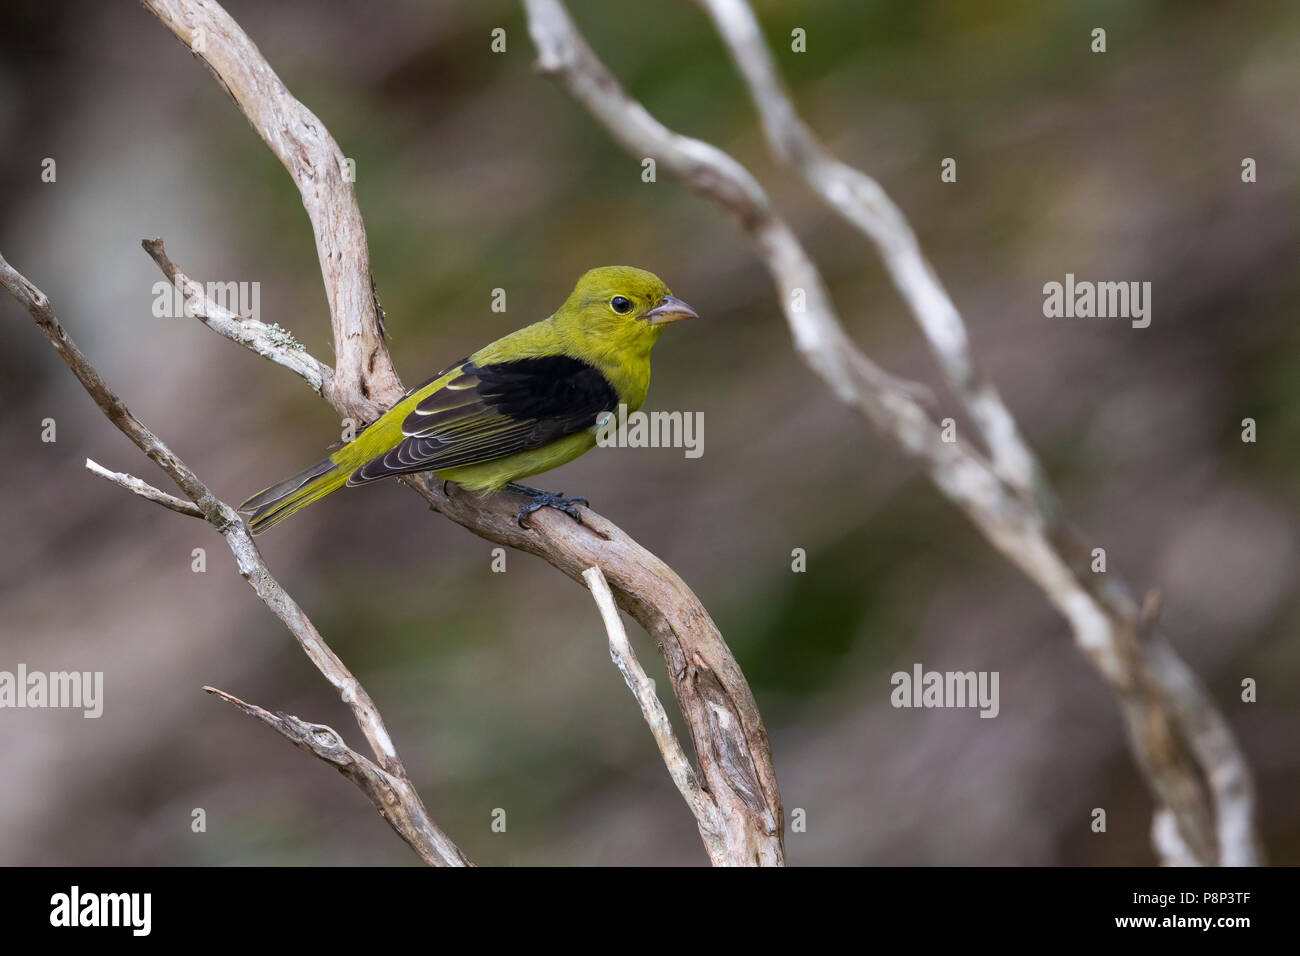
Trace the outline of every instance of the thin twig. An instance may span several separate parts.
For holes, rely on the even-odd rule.
[[[206,518],[203,511],[194,504],[162,491],[131,475],[110,471],[92,460],[86,459],[86,468],[93,473],[145,499],[181,514],[202,519]]]
[[[400,836],[429,864],[465,865],[469,862],[451,840],[433,823],[410,782],[377,708],[365,690],[325,642],[306,615],[268,570],[249,532],[233,508],[213,495],[196,474],[132,413],[100,375],[61,325],[46,296],[0,256],[0,286],[10,292],[27,310],[49,342],[114,425],[165,471],[196,505],[200,514],[222,535],[233,554],[240,574],[278,618],[283,622],[318,669],[334,685],[351,710],[384,771],[402,786],[403,801],[385,803],[381,810]],[[125,482],[116,482],[136,493],[142,493]],[[98,469],[112,480],[112,473]]]
[[[291,333],[277,325],[269,326],[254,318],[241,317],[225,308],[208,296],[203,286],[186,276],[168,256],[161,238],[142,240],[142,246],[182,295],[187,312],[214,331],[259,355],[296,373],[318,394],[324,396],[331,390],[334,372],[331,367],[315,359],[293,337]]]
[[[657,696],[654,684],[640,664],[628,638],[608,583],[599,567],[594,566],[583,572],[583,577],[591,591],[607,633],[611,657],[640,708],[670,775],[695,818],[706,842],[718,839],[717,809],[702,790],[688,759],[677,738],[667,714]]]
[[[211,686],[204,686],[203,690],[234,706],[247,715],[262,721],[301,749],[334,766],[366,795],[384,819],[431,865],[471,866],[469,860],[426,818],[412,817],[411,809],[421,803],[409,778],[388,773],[362,754],[349,747],[338,732],[324,724],[312,723],[281,712],[273,713]],[[418,833],[419,839],[416,843],[406,835],[412,832]]]
[[[296,183],[313,228],[319,261],[326,287],[334,335],[335,366],[348,387],[336,392],[333,380],[324,383],[329,399],[347,415],[361,422],[371,422],[387,408],[384,396],[402,392],[384,341],[381,317],[374,295],[366,237],[352,182],[345,176],[346,158],[322,122],[291,94],[248,36],[218,3],[193,0],[141,0],[142,4],[208,67]]]

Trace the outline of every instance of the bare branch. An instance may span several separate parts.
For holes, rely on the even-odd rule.
[[[207,520],[224,533],[223,524],[228,521],[221,504],[177,456],[155,435],[135,418],[67,334],[57,319],[46,296],[0,256],[0,285],[12,294],[29,313],[58,354],[109,419],[173,480],[199,508]]]
[[[246,34],[218,3],[190,0],[140,0],[211,71],[295,181],[312,225],[332,319],[338,379],[325,381],[326,396],[347,415],[365,423],[377,418],[402,391],[384,343],[381,317],[375,300],[365,232],[352,184],[344,175],[345,157],[323,123],[290,93]]]
[[[246,714],[264,722],[299,748],[334,766],[363,791],[390,826],[430,865],[472,866],[456,846],[422,813],[412,813],[413,808],[424,809],[414,788],[406,776],[395,776],[385,771],[363,755],[347,746],[339,733],[326,725],[308,722],[283,712],[272,713],[211,686],[205,686],[203,690],[231,704]]]
[[[705,843],[719,841],[717,808],[703,791],[673,729],[666,712],[657,696],[653,682],[644,671],[629,641],[608,583],[599,567],[592,567],[583,572],[583,578],[588,585],[599,610],[608,636],[610,655],[640,707],[672,779],[696,819]],[[725,847],[719,846],[710,855],[725,856]]]
[[[898,274],[911,291],[916,281],[930,284],[917,294],[928,336],[939,342],[940,356],[1000,463],[991,465],[978,450],[943,440],[937,427],[913,398],[916,389],[878,369],[849,339],[835,314],[819,273],[788,225],[773,210],[763,190],[745,168],[717,148],[667,129],[627,93],[585,42],[559,0],[523,0],[541,71],[555,76],[616,141],[636,157],[648,156],[736,217],[771,274],[798,353],[842,401],[857,408],[922,467],[939,491],[964,511],[991,544],[1029,577],[1068,621],[1076,642],[1118,698],[1134,755],[1159,804],[1170,810],[1177,826],[1165,827],[1186,845],[1176,857],[1205,863],[1258,861],[1253,828],[1253,789],[1248,768],[1228,727],[1203,688],[1160,634],[1153,632],[1126,588],[1110,574],[1101,582],[1089,571],[1088,551],[1058,519],[1045,486],[1008,413],[973,370],[959,315],[936,307],[935,292],[947,297],[919,253]],[[768,66],[760,70],[747,60],[765,100],[775,111],[775,128],[788,129],[793,111]],[[871,203],[876,215],[902,214],[867,188],[855,198],[841,195],[844,185],[827,189],[834,202]],[[804,291],[804,311],[794,307],[796,290]],[[837,168],[860,186],[862,174]]]
[[[584,570],[599,566],[614,592],[617,603],[645,629],[662,656],[682,713],[689,727],[703,782],[719,810],[726,851],[724,860],[713,855],[713,846],[705,843],[715,864],[746,865],[780,865],[783,861],[783,815],[768,738],[745,678],[712,618],[689,586],[669,567],[606,518],[585,508],[581,525],[558,512],[546,508],[530,516],[530,528],[520,528],[515,518],[520,501],[504,493],[483,499],[452,487],[450,498],[443,493],[443,482],[416,474],[402,479],[424,497],[433,509],[488,540],[537,555],[585,587]]]
[[[992,456],[993,471],[1004,481],[1023,494],[1046,493],[1039,485],[1039,464],[997,391],[972,358],[966,329],[958,310],[922,252],[908,220],[873,178],[835,159],[800,120],[780,78],[756,18],[746,0],[697,0],[714,22],[741,73],[760,112],[763,128],[774,153],[780,160],[798,171],[829,207],[873,240],[895,285],[909,305],[949,381],[980,432]]]
[[[540,556],[574,580],[587,585],[582,573],[594,565],[612,578],[618,601],[653,637],[674,680],[674,691],[691,729],[703,774],[727,824],[720,840],[704,841],[714,863],[779,863],[783,860],[780,800],[767,737],[744,677],[711,617],[695,595],[670,568],[598,513],[584,508],[582,525],[547,509],[532,515],[528,528],[521,528],[516,520],[518,505],[509,495],[480,496],[444,492],[442,481],[411,474],[400,479],[423,497],[434,510],[488,540]],[[175,274],[185,275],[172,263]]]
[[[142,240],[142,246],[182,295],[187,313],[200,320],[210,329],[259,355],[296,373],[318,394],[325,396],[332,389],[333,369],[309,355],[290,333],[277,324],[269,326],[256,319],[238,316],[211,299],[202,285],[186,276],[168,256],[161,238]]]
[[[584,509],[581,526],[560,513],[544,509],[531,516],[528,528],[521,528],[516,520],[518,504],[509,493],[482,498],[477,495],[444,491],[444,483],[421,474],[400,479],[424,498],[431,508],[487,540],[537,555],[585,587],[582,572],[595,565],[603,570],[616,594],[617,602],[645,628],[664,657],[682,713],[690,727],[702,774],[725,822],[722,840],[705,845],[714,864],[779,865],[784,859],[781,803],[767,734],[744,676],[707,610],[675,572],[610,521],[590,509]]]
[[[426,862],[465,866],[467,862],[456,846],[437,829],[408,779],[377,708],[363,687],[332,651],[311,622],[266,567],[247,528],[233,508],[213,495],[197,475],[136,417],[104,381],[59,322],[46,296],[0,257],[0,284],[25,307],[54,348],[113,424],[173,479],[198,507],[203,517],[222,535],[233,554],[241,576],[247,580],[264,603],[280,618],[318,669],[334,685],[351,710],[385,772],[402,785],[404,799],[399,816],[384,815],[402,837]]]
[[[617,600],[652,636],[674,678],[673,688],[694,742],[700,773],[725,822],[726,859],[713,862],[772,865],[783,863],[783,811],[767,735],[749,685],[707,610],[675,572],[606,519],[584,509],[584,527],[548,509],[533,515],[530,529],[520,529],[513,518],[519,503],[508,492],[482,499],[472,495],[445,495],[442,482],[418,474],[405,479],[435,510],[485,539],[537,554],[580,584],[582,571],[594,565],[603,569]],[[371,291],[369,256],[353,189],[336,181],[337,169],[324,160],[339,153],[323,126],[287,92],[250,39],[216,3],[193,0],[141,0],[170,30],[188,44],[196,27],[204,27],[202,59],[295,178],[315,227],[324,281],[334,317],[335,351],[339,358],[325,396],[342,415],[369,421],[403,396],[395,374],[371,374],[371,369],[392,370],[377,313],[369,300],[354,314],[372,361],[357,364],[355,343],[343,340],[353,326],[340,323],[339,302],[355,300],[358,287]]]
[[[86,459],[86,468],[93,473],[146,499],[178,513],[189,516],[204,519],[205,515],[197,506],[160,490],[131,475],[110,471],[92,460]]]

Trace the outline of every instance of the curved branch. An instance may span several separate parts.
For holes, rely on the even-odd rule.
[[[180,514],[201,519],[205,518],[204,512],[195,505],[160,490],[129,474],[112,472],[88,458],[85,465],[90,472],[139,496]]]
[[[995,387],[972,358],[966,328],[954,303],[923,253],[906,217],[873,178],[833,157],[797,115],[764,40],[757,18],[745,0],[697,0],[713,21],[728,48],[758,108],[764,132],[776,157],[796,170],[831,209],[873,241],[895,285],[909,305],[953,389],[974,422],[992,456],[991,465],[998,477],[1023,494],[1043,493],[1045,508],[1051,504],[1050,495],[1040,482],[1040,466]]]
[[[607,633],[611,658],[637,702],[673,781],[695,818],[706,843],[719,839],[717,809],[702,789],[675,734],[666,712],[656,694],[653,683],[642,667],[629,641],[610,587],[599,567],[590,567],[581,575],[591,591]]]
[[[120,431],[163,469],[193,502],[201,516],[223,536],[235,559],[240,574],[254,589],[260,599],[282,621],[320,672],[334,685],[365,735],[390,786],[386,789],[376,787],[371,777],[359,771],[349,775],[367,794],[396,831],[428,864],[468,865],[468,860],[429,817],[397,754],[381,716],[367,692],[325,642],[306,615],[268,570],[248,530],[233,508],[213,495],[197,475],[130,411],[99,374],[61,325],[46,296],[0,257],[0,286],[10,292],[35,320],[38,327],[95,402]],[[108,472],[88,461],[89,468],[127,489],[171,509],[187,513],[182,502],[135,478]]]
[[[167,255],[161,237],[142,241],[142,246],[182,296],[186,313],[198,319],[210,329],[263,357],[292,371],[305,381],[318,394],[326,398],[333,390],[334,369],[308,354],[292,335],[277,324],[269,326],[256,319],[242,317],[232,312],[208,296],[203,286],[186,276]]]
[[[1044,482],[1037,480],[1034,461],[997,396],[975,379],[959,315],[930,313],[937,280],[927,266],[916,276],[914,263],[897,276],[925,305],[927,335],[939,340],[940,358],[968,399],[996,458],[992,464],[976,449],[946,440],[914,397],[918,387],[888,375],[868,359],[843,331],[817,268],[750,172],[715,146],[670,131],[627,94],[581,36],[560,0],[522,0],[542,72],[555,76],[616,141],[636,157],[650,157],[737,218],[772,277],[798,354],[841,400],[854,407],[922,467],[935,487],[967,515],[989,542],[1033,581],[1068,622],[1078,645],[1119,700],[1132,751],[1160,807],[1168,808],[1176,825],[1161,828],[1158,852],[1183,841],[1167,859],[1216,863],[1257,863],[1252,778],[1239,747],[1206,691],[1117,579],[1091,574],[1087,550],[1057,516]],[[776,84],[769,64],[758,70],[750,57],[747,76],[760,87],[784,146],[806,161],[807,138],[789,139],[793,109]],[[844,194],[844,183],[826,189],[836,204],[874,203],[885,228],[907,223],[895,206],[880,207],[882,193]],[[795,290],[804,290],[805,309],[796,308]],[[928,291],[915,291],[918,280],[932,283]],[[848,170],[861,186],[862,174]]]
[[[308,722],[292,715],[270,712],[216,688],[205,685],[204,691],[234,706],[242,712],[265,723],[300,749],[333,766],[365,793],[380,814],[405,841],[430,865],[459,866],[472,865],[460,850],[428,818],[418,794],[408,776],[387,771],[347,745],[339,733],[326,725]]]
[[[596,565],[605,573],[618,603],[650,634],[664,658],[680,708],[690,730],[703,782],[723,824],[721,841],[706,845],[714,864],[783,864],[783,812],[767,735],[748,683],[705,607],[674,571],[605,518],[584,508],[584,527],[548,508],[531,516],[529,529],[518,528],[511,496],[445,495],[442,482],[418,474],[404,479],[436,510],[482,538],[537,554],[580,584],[583,570]],[[392,368],[373,301],[368,250],[354,191],[341,178],[336,164],[342,157],[323,125],[290,94],[237,23],[211,0],[141,0],[142,4],[188,46],[200,30],[203,50],[194,50],[291,173],[311,216],[334,321],[335,350],[339,359],[324,397],[342,414],[368,422],[403,396],[403,389]]]
[[[141,0],[142,4],[210,70],[294,180],[311,222],[331,315],[338,382],[326,382],[326,396],[348,416],[367,423],[382,414],[402,390],[384,342],[381,312],[375,298],[365,231],[352,184],[344,176],[345,157],[323,123],[290,93],[247,35],[218,3],[198,0]]]

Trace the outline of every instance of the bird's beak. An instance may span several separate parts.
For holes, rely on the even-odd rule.
[[[644,313],[643,318],[649,324],[656,325],[665,324],[689,318],[698,318],[698,314],[687,304],[674,296],[666,295],[657,303],[655,307]]]

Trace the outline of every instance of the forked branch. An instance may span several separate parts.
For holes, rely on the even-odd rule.
[[[670,131],[630,96],[584,40],[560,0],[522,0],[541,71],[554,76],[634,158],[649,157],[736,218],[771,276],[798,354],[842,401],[855,408],[923,469],[936,488],[968,516],[990,543],[1029,578],[1068,621],[1078,645],[1118,699],[1133,753],[1159,806],[1152,842],[1168,862],[1250,864],[1258,862],[1251,772],[1227,724],[1202,685],[1155,627],[1155,621],[1113,575],[1092,575],[1087,549],[1062,520],[1034,457],[993,385],[977,369],[960,315],[927,262],[905,217],[871,178],[835,160],[800,121],[780,81],[753,14],[744,0],[698,0],[714,19],[759,106],[766,133],[777,155],[800,171],[826,202],[875,241],[895,282],[913,310],[957,396],[969,412],[992,457],[969,443],[944,441],[939,428],[915,398],[924,389],[883,372],[845,333],[817,268],[750,172],[716,146]]]
[[[405,771],[380,714],[367,692],[329,647],[309,619],[269,571],[244,523],[232,507],[217,498],[187,465],[128,409],[66,332],[44,294],[0,257],[0,284],[28,311],[41,331],[109,420],[153,461],[184,491],[194,507],[132,476],[113,473],[88,460],[88,469],[133,493],[179,513],[203,517],[226,540],[241,575],[273,613],[284,623],[312,662],[333,685],[352,712],[376,757],[377,765],[346,747],[334,730],[332,743],[316,732],[302,734],[296,717],[267,722],[299,745],[317,743],[306,747],[344,771],[366,794],[392,827],[428,864],[468,866],[468,860],[430,818]],[[252,714],[251,705],[239,704]]]
[[[513,520],[518,505],[505,493],[487,498],[444,492],[443,483],[415,474],[404,479],[433,509],[485,539],[538,555],[580,584],[586,568],[600,567],[617,601],[648,632],[664,659],[681,712],[690,730],[702,785],[721,820],[719,840],[705,843],[714,864],[780,864],[784,860],[782,807],[766,731],[745,678],[707,610],[674,571],[602,516],[584,508],[582,526],[549,508],[535,514],[525,530]],[[392,369],[374,296],[365,234],[352,185],[342,174],[343,155],[321,122],[292,96],[238,24],[211,0],[140,0],[211,71],[294,179],[312,223],[332,316],[337,364],[329,375],[320,362],[295,367],[279,345],[223,320],[166,257],[160,246],[145,245],[164,273],[201,303],[198,315],[209,327],[296,372],[346,417],[368,422],[401,398],[404,389]]]

